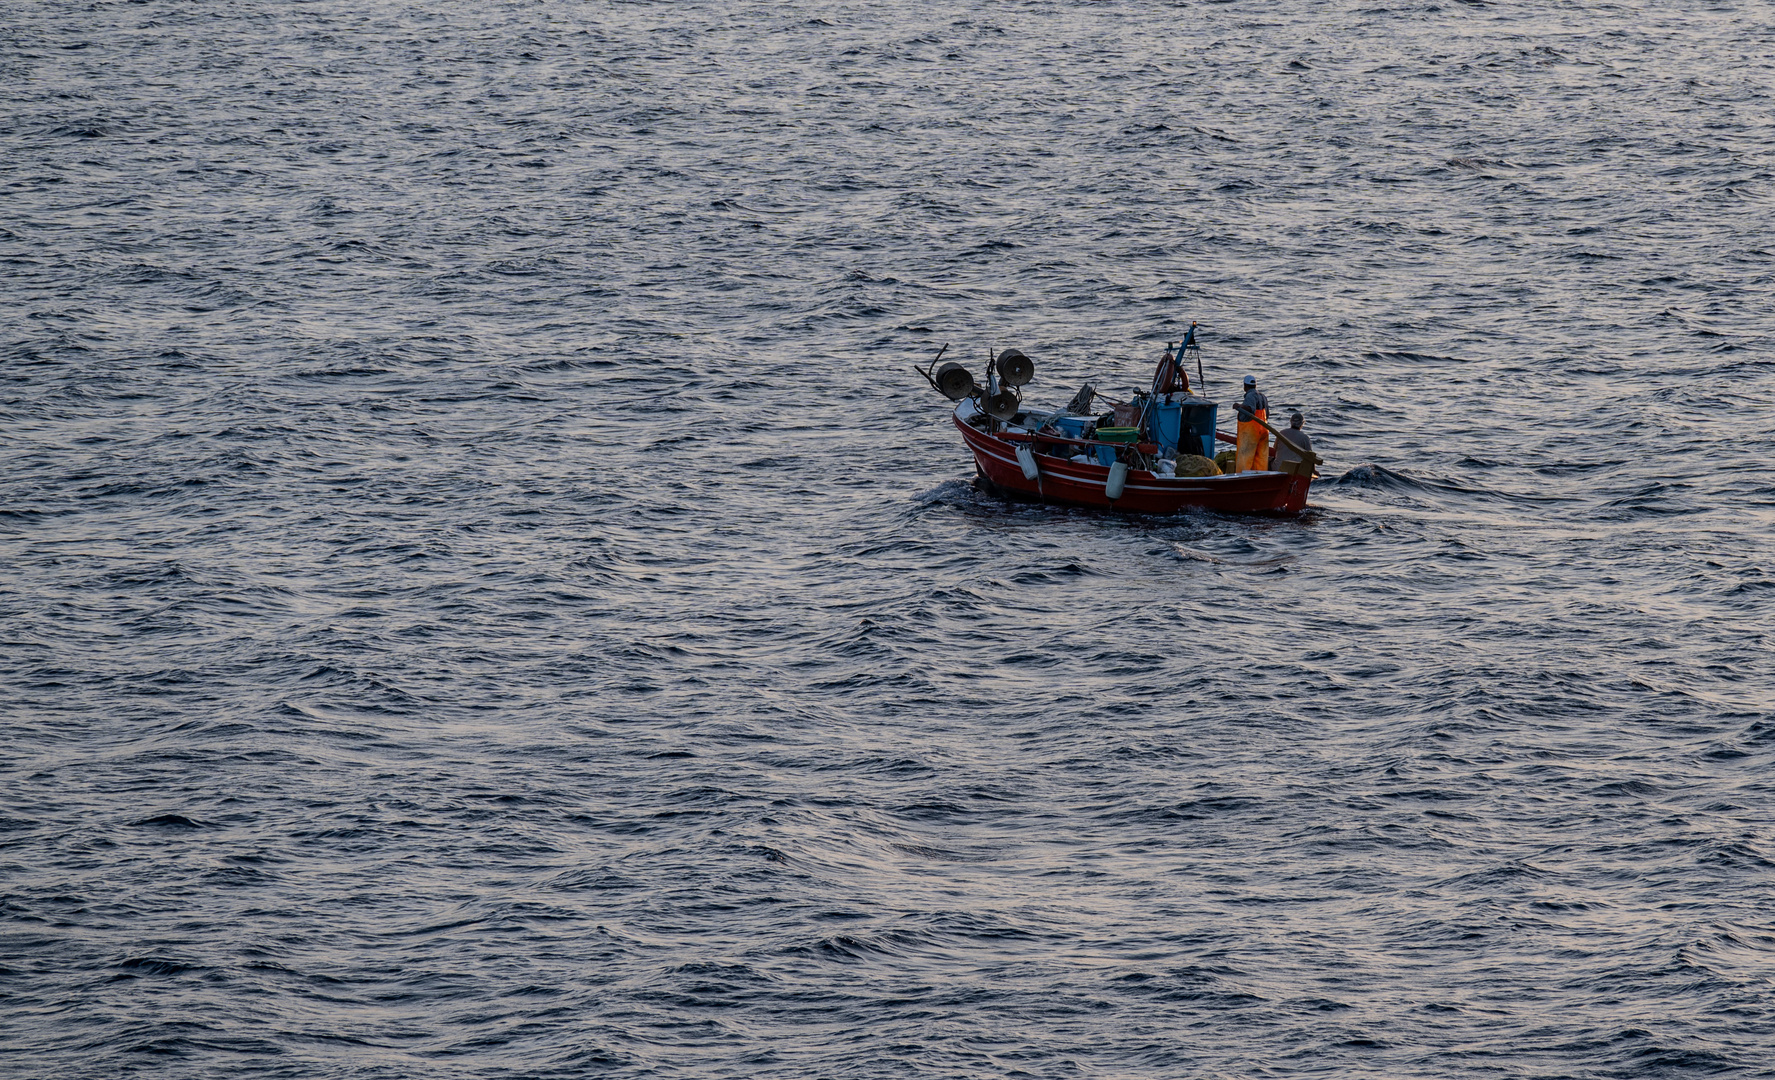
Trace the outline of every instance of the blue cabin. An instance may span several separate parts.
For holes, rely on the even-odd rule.
[[[1160,448],[1161,454],[1192,453],[1211,458],[1215,455],[1215,434],[1217,422],[1217,403],[1194,395],[1166,395],[1166,399],[1151,405],[1148,415],[1148,429],[1152,439]]]

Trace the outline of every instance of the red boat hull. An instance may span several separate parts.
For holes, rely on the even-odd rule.
[[[1121,497],[1111,501],[1105,492],[1111,468],[1102,465],[1076,463],[1066,458],[1036,454],[1037,478],[1026,479],[1016,456],[1017,444],[1001,436],[984,433],[955,416],[954,422],[975,457],[979,474],[992,486],[1012,496],[1045,502],[1147,514],[1168,514],[1191,508],[1228,513],[1263,514],[1295,514],[1305,508],[1311,475],[1264,471],[1212,477],[1178,478],[1160,476],[1130,468]]]

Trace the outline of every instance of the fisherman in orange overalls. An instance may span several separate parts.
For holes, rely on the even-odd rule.
[[[1247,375],[1244,380],[1245,397],[1236,410],[1238,415],[1235,471],[1268,470],[1269,444],[1269,431],[1260,421],[1267,420],[1267,398],[1257,390],[1255,377]]]

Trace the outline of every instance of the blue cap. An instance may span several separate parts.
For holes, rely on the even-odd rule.
[[[1244,379],[1244,386],[1256,386],[1256,380],[1254,376],[1247,375]]]

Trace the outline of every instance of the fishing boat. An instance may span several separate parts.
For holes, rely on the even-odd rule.
[[[1187,360],[1194,358],[1200,385],[1202,364],[1193,326],[1174,352],[1168,347],[1148,389],[1121,403],[1102,397],[1087,383],[1067,404],[1047,411],[1025,408],[1020,389],[1034,378],[1033,362],[1016,348],[989,356],[986,384],[977,383],[963,365],[952,362],[938,366],[947,347],[920,374],[955,405],[953,421],[976,461],[977,487],[1004,497],[1141,514],[1169,514],[1192,508],[1226,513],[1288,515],[1303,510],[1319,458],[1310,451],[1262,470],[1223,471],[1213,461],[1218,443],[1236,444],[1235,436],[1217,430],[1218,404],[1190,388]],[[1097,404],[1109,404],[1109,412],[1096,412]],[[1282,433],[1264,423],[1280,442]]]

